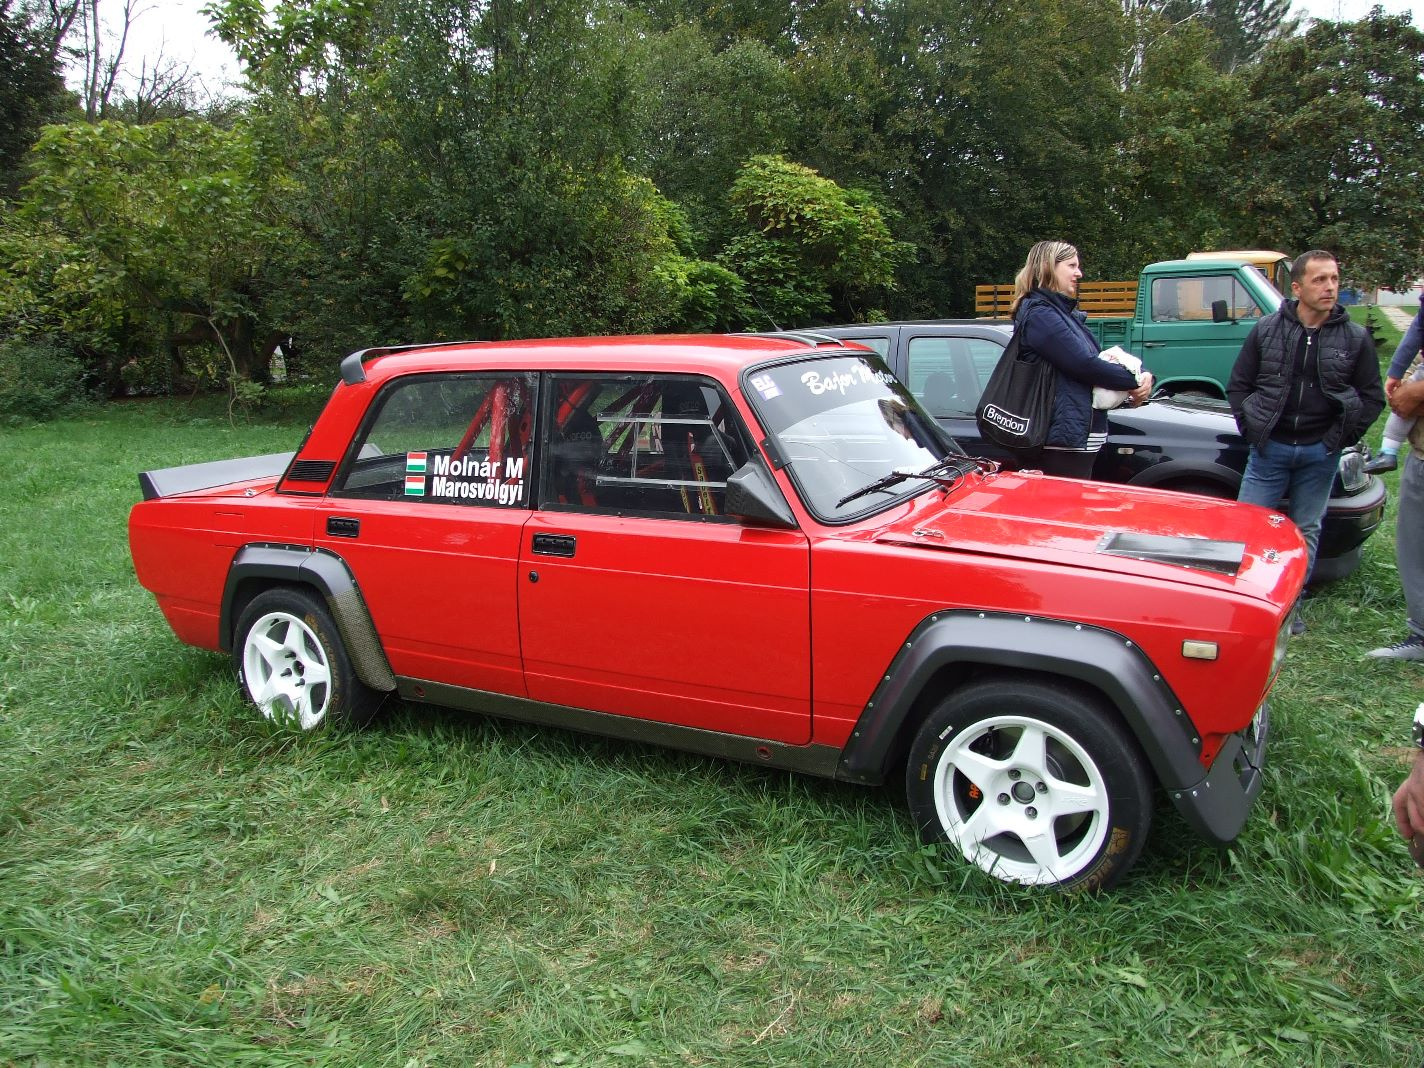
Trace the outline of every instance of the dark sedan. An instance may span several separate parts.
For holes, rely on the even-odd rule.
[[[1143,407],[1109,412],[1109,437],[1095,464],[1094,479],[1235,499],[1249,452],[1223,399],[1192,396],[1160,397]],[[860,342],[878,351],[931,414],[968,452],[1008,462],[1010,458],[980,438],[974,414],[981,392],[1011,334],[1010,325],[984,320],[939,320],[814,328],[814,333]],[[1387,494],[1382,481],[1363,472],[1364,456],[1358,448],[1345,451],[1323,524],[1313,584],[1322,584],[1347,576],[1358,566],[1362,546],[1382,521]]]

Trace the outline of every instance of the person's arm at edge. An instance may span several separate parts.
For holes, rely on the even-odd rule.
[[[1424,344],[1424,305],[1414,317],[1402,338],[1394,353],[1386,374],[1387,379],[1393,380],[1397,383],[1402,379],[1409,366]]]
[[[1259,371],[1260,352],[1257,333],[1259,328],[1259,323],[1249,333],[1233,366],[1227,385],[1227,398],[1239,428],[1245,432],[1242,426],[1241,415],[1245,401],[1255,390],[1256,379]]]

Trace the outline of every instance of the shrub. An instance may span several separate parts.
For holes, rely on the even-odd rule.
[[[7,422],[44,421],[85,400],[84,365],[67,348],[53,341],[43,340],[36,341],[11,339],[0,343],[0,419]]]

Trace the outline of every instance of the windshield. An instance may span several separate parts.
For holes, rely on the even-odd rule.
[[[868,484],[898,471],[921,471],[949,455],[962,455],[962,451],[933,422],[877,355],[867,353],[805,359],[747,371],[743,386],[808,508],[822,521],[841,522],[873,511],[933,484],[926,479],[908,479],[847,500]]]
[[[1268,278],[1256,265],[1246,264],[1244,269],[1258,278],[1261,283],[1260,315],[1265,316],[1274,313],[1279,307],[1282,301],[1282,293],[1289,290],[1278,290],[1276,282]],[[1289,284],[1289,273],[1287,269],[1285,276],[1287,288]]]

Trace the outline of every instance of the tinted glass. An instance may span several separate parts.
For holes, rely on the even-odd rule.
[[[907,378],[910,391],[927,411],[937,418],[973,418],[982,391],[1003,350],[1003,345],[989,339],[965,337],[925,337],[911,337],[907,347]]]

